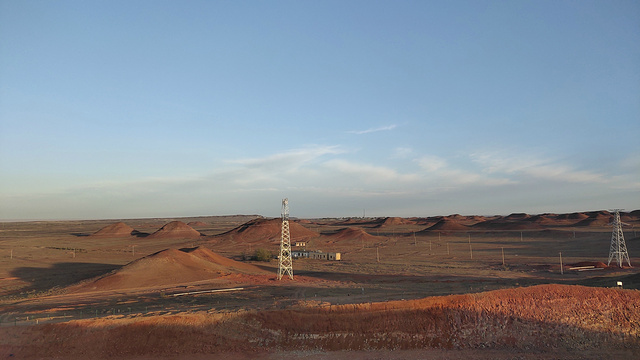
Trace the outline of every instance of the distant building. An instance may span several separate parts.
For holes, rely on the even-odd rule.
[[[306,246],[306,242],[298,241],[296,242],[295,242],[294,246],[296,247],[305,248]]]
[[[306,258],[322,260],[337,261],[341,261],[341,253],[337,252],[331,252],[327,253],[320,251],[296,250],[291,250],[291,254],[293,258]]]

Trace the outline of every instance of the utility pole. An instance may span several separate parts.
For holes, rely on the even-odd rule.
[[[278,272],[277,276],[278,280],[282,279],[283,275],[287,274],[292,281],[293,279],[293,273],[291,253],[291,248],[289,228],[289,213],[288,198],[282,199],[282,208],[281,215],[282,219],[280,252]]]
[[[563,276],[563,265],[562,256],[561,252],[559,252],[560,260],[560,265],[561,273]]]

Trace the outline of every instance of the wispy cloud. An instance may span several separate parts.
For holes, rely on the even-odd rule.
[[[406,158],[412,155],[413,153],[413,149],[408,147],[398,147],[394,149],[393,153],[393,157],[398,158]]]
[[[391,125],[374,128],[370,128],[365,130],[357,130],[349,131],[349,133],[360,135],[365,134],[376,132],[385,131],[389,131],[394,129],[398,126],[395,124]]]
[[[522,155],[518,157],[514,157],[493,152],[491,153],[475,153],[471,155],[471,159],[478,164],[483,167],[485,172],[490,173],[499,173],[513,175],[521,175],[539,179],[573,183],[597,183],[601,184],[609,182],[604,174],[592,171],[584,170],[580,170],[556,160],[528,155]]]
[[[443,158],[432,155],[426,155],[414,160],[425,173],[424,178],[432,183],[439,184],[445,184],[450,188],[455,188],[477,186],[493,186],[504,185],[513,183],[512,180],[502,176],[494,177],[479,172],[475,172],[469,169],[465,169],[452,166]]]
[[[349,182],[356,182],[368,184],[379,183],[414,182],[420,179],[417,174],[400,174],[397,170],[387,167],[348,161],[340,159],[336,159],[325,162],[324,166],[338,176],[350,179]]]
[[[334,155],[347,152],[339,146],[334,145],[328,146],[319,146],[315,145],[304,148],[296,149],[257,158],[252,158],[229,160],[228,163],[237,164],[253,168],[259,168],[263,167],[270,168],[280,168],[284,167],[289,168],[299,166],[305,163],[310,162],[325,155]]]

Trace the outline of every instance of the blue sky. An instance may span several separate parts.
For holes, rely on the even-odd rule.
[[[631,1],[320,1],[0,1],[0,219],[77,219],[242,214],[279,215],[281,198],[289,197],[292,216],[402,216],[563,212],[615,208],[640,209],[640,3]]]

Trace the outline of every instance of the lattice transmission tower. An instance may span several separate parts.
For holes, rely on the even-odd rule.
[[[627,224],[622,223],[620,219],[620,209],[613,209],[614,215],[614,219],[611,225],[613,226],[609,256],[607,267],[615,257],[618,266],[622,268],[625,259],[629,267],[631,267],[630,261],[623,233],[622,226]]]
[[[284,275],[288,274],[289,278],[293,281],[293,273],[291,251],[291,247],[289,227],[289,213],[288,198],[282,199],[282,208],[281,215],[282,219],[281,238],[279,261],[277,279],[281,280]]]

